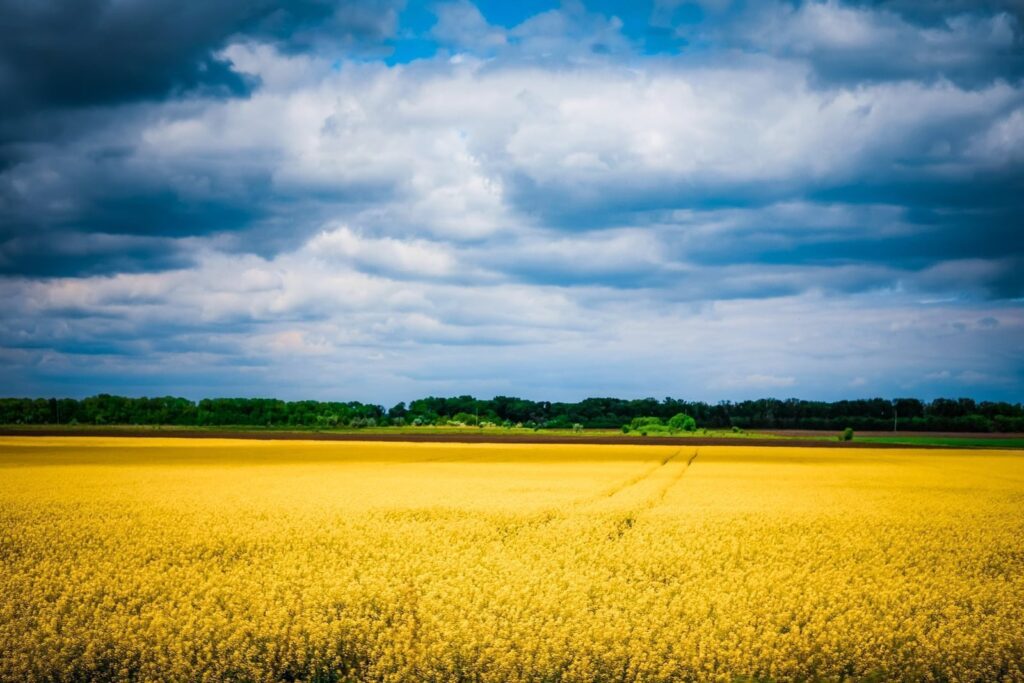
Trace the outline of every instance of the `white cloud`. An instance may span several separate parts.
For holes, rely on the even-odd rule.
[[[467,0],[457,0],[439,4],[436,9],[437,21],[430,34],[441,43],[476,51],[486,51],[505,46],[507,42],[505,31],[489,24],[476,6]]]
[[[979,161],[981,165],[997,165],[1024,161],[1024,107],[1014,110],[1005,116],[993,122],[988,129],[974,137],[971,141],[968,148],[968,154]]]
[[[340,226],[333,229],[322,231],[306,244],[305,251],[311,256],[331,262],[341,259],[360,267],[393,274],[432,277],[442,277],[456,275],[458,264],[451,249],[447,245],[421,240],[401,240],[393,238],[367,238],[358,234],[346,226]]]
[[[674,183],[744,192],[750,183],[801,184],[842,181],[859,173],[866,164],[878,169],[916,155],[925,159],[936,143],[921,132],[940,129],[961,135],[952,124],[972,117],[990,118],[997,141],[1013,135],[1014,118],[997,123],[997,115],[1020,94],[1006,83],[972,91],[943,84],[898,83],[833,92],[811,88],[804,68],[774,61],[749,60],[730,65],[670,69],[654,66],[638,71],[606,63],[555,72],[528,66],[489,67],[474,60],[455,65],[438,62],[391,68],[350,63],[311,82],[293,57],[268,55],[266,47],[235,48],[225,53],[275,84],[248,99],[215,103],[198,112],[156,122],[145,130],[137,153],[186,175],[188,167],[202,159],[208,173],[225,164],[224,173],[236,173],[240,165],[266,165],[275,190],[354,194],[379,189],[385,202],[374,201],[361,218],[390,231],[421,229],[438,236],[466,239],[491,235],[531,220],[530,194],[521,194],[524,179],[545,192],[565,192],[567,201],[597,202],[615,194],[636,195],[664,191]],[[994,143],[979,142],[970,154],[943,158],[942,171],[968,173],[987,161],[984,150],[997,155]],[[521,193],[510,198],[510,183]]]
[[[4,300],[16,302],[16,319],[32,323],[8,327],[1,345],[20,347],[40,373],[116,373],[145,379],[157,363],[238,385],[251,376],[238,367],[264,367],[261,385],[281,395],[397,399],[458,385],[460,391],[509,392],[564,398],[604,394],[671,394],[697,398],[752,397],[785,390],[801,395],[838,396],[843,390],[830,377],[883,376],[907,385],[945,365],[972,369],[954,379],[979,386],[1001,374],[1001,354],[1013,353],[1024,324],[1024,316],[1017,308],[970,309],[971,315],[999,315],[998,329],[967,328],[952,336],[947,323],[960,313],[955,305],[922,310],[907,297],[892,297],[884,304],[865,295],[836,299],[814,294],[700,304],[670,301],[657,289],[614,291],[595,285],[567,287],[494,281],[468,287],[435,279],[408,280],[359,272],[348,259],[376,246],[341,228],[315,236],[303,247],[270,259],[242,255],[206,254],[196,269],[150,274],[3,283]],[[341,239],[342,260],[322,256],[331,239]],[[112,348],[85,358],[74,351],[89,344]]]
[[[919,79],[937,75],[969,81],[989,80],[1007,65],[1006,56],[1012,53],[1021,27],[1014,16],[1005,12],[981,13],[968,11],[949,15],[929,26],[918,25],[883,7],[858,6],[830,0],[798,3],[768,2],[758,3],[739,21],[729,26],[732,30],[728,39],[777,55],[809,60],[824,78],[830,80]]]

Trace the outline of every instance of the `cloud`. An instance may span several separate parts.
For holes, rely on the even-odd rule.
[[[997,141],[1014,140],[1014,113],[1023,93],[1003,83],[968,91],[945,84],[884,84],[832,94],[810,88],[805,71],[771,61],[674,68],[654,63],[639,72],[604,63],[551,71],[515,63],[500,67],[470,60],[455,64],[440,61],[395,67],[347,62],[339,70],[314,57],[288,56],[267,46],[245,43],[223,51],[234,68],[266,83],[247,99],[129,108],[83,137],[36,147],[31,158],[0,174],[0,211],[19,232],[57,230],[172,237],[251,232],[257,237],[234,242],[267,255],[293,247],[331,220],[345,222],[369,235],[471,241],[542,229],[561,231],[638,228],[713,259],[780,258],[789,251],[801,262],[855,259],[881,261],[922,253],[931,261],[953,255],[994,258],[990,245],[999,240],[1014,254],[1023,247],[1014,225],[1022,210],[1012,180],[1020,165]],[[884,244],[904,242],[904,248],[886,250]],[[699,239],[716,229],[717,239]],[[1012,293],[1013,285],[991,290]]]
[[[623,32],[623,21],[614,14],[607,15],[592,11],[581,2],[564,2],[557,8],[539,12],[514,25],[506,27],[489,23],[478,8],[466,0],[457,0],[436,5],[437,20],[429,33],[441,46],[457,53],[468,53],[478,57],[498,58],[505,62],[544,64],[577,64],[606,62],[612,57],[629,55],[636,46]]]
[[[899,15],[904,20],[923,27],[942,25],[951,17],[968,14],[985,16],[1004,13],[1020,18],[1024,15],[1024,10],[1018,0],[886,0],[884,10]],[[850,3],[852,6],[870,9],[879,5],[875,0],[857,0]]]
[[[968,291],[973,288],[978,288],[994,297],[1014,299],[1024,295],[1024,259],[1017,257],[991,260],[975,259],[961,259],[941,262],[929,267],[919,275],[919,281],[923,288],[932,291]]]
[[[306,248],[318,258],[332,262],[347,262],[362,270],[383,273],[398,277],[406,275],[425,278],[444,278],[456,275],[458,264],[448,246],[423,240],[400,240],[392,238],[366,238],[344,226],[330,230],[325,230],[308,243]]]
[[[571,398],[587,392],[731,398],[777,392],[837,397],[866,377],[876,391],[937,391],[973,376],[977,388],[1007,397],[1022,373],[1020,298],[1024,295],[1024,207],[1018,181],[1024,169],[1024,88],[1019,77],[1019,17],[1005,7],[823,4],[659,8],[659,28],[691,40],[681,50],[653,51],[642,25],[652,13],[624,7],[603,12],[574,3],[500,22],[494,8],[446,2],[418,29],[391,3],[222,4],[190,14],[167,7],[167,26],[148,51],[115,38],[132,28],[149,37],[146,7],[96,1],[12,10],[26,40],[0,46],[0,71],[41,58],[1,84],[23,107],[0,123],[9,143],[0,147],[0,290],[9,302],[0,332],[0,376],[9,387],[117,385],[165,390],[178,376],[186,387],[303,395],[405,398],[448,388]],[[110,49],[81,61],[80,77],[106,69],[91,94],[67,86],[66,64],[105,41]],[[384,58],[405,40],[428,44],[420,59]],[[82,35],[53,48],[73,15],[82,17]],[[754,36],[751,28],[763,18],[775,37]],[[142,75],[137,82],[120,73],[132,63]]]
[[[506,32],[498,27],[491,26],[475,5],[465,0],[459,0],[441,4],[436,8],[437,21],[430,34],[442,44],[479,53],[491,52],[507,45]]]
[[[329,33],[333,44],[355,45],[382,40],[392,32],[396,8],[384,2],[334,2],[322,0],[302,0],[284,5],[264,0],[253,2],[231,0],[194,6],[160,0],[144,2],[117,2],[110,0],[68,0],[60,2],[25,3],[18,0],[2,0],[0,13],[5,17],[3,39],[0,43],[0,94],[15,107],[68,106],[117,103],[145,98],[159,98],[171,91],[204,88],[229,94],[245,93],[251,85],[214,53],[234,36],[247,35],[280,44],[285,49],[313,48],[320,37]]]
[[[980,87],[998,80],[1018,81],[1024,74],[1021,14],[994,7],[986,10],[978,5],[931,3],[934,13],[929,16],[911,10],[907,2],[899,12],[898,3],[852,5],[829,0],[795,3],[769,2],[753,5],[750,13],[733,20],[723,40],[746,48],[807,62],[822,85],[899,80],[947,80],[967,87]],[[917,3],[917,9],[924,9],[925,3]]]
[[[733,389],[738,388],[747,389],[766,390],[790,387],[796,385],[796,378],[792,376],[781,376],[756,373],[743,376],[728,376],[718,380],[718,384],[724,387]]]
[[[866,373],[887,379],[874,385],[883,393],[950,366],[958,373],[929,381],[971,381],[994,392],[1009,390],[1001,379],[1014,377],[1005,360],[1020,356],[1019,338],[1024,322],[1019,307],[946,304],[923,309],[905,295],[891,294],[882,301],[863,294],[834,298],[813,293],[707,302],[666,300],[663,290],[650,288],[617,293],[599,285],[526,285],[496,277],[467,286],[446,280],[447,273],[363,272],[359,260],[370,250],[389,247],[341,228],[316,235],[300,248],[266,259],[252,255],[205,252],[190,269],[108,276],[3,280],[0,289],[11,305],[0,342],[12,382],[52,384],[70,373],[90,387],[129,375],[136,378],[138,391],[166,391],[183,373],[209,394],[273,387],[276,395],[358,397],[363,390],[388,401],[456,385],[476,390],[561,398],[598,393],[754,397],[782,389],[802,395],[841,396],[843,385],[828,378]],[[948,321],[979,314],[1001,318],[999,327],[951,329]],[[173,377],[153,368],[175,367]],[[248,369],[260,368],[259,381]]]
[[[0,245],[0,274],[16,274],[37,276],[105,274],[111,272],[136,272],[188,267],[194,263],[188,248],[182,242],[151,237],[102,233],[56,232],[45,235],[17,234]]]

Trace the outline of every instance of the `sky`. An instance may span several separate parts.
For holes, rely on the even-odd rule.
[[[665,396],[711,401],[769,396],[832,400],[868,396],[959,397],[1020,401],[1024,395],[1024,2],[983,0],[614,2],[333,0],[180,2],[176,0],[0,0],[0,394],[10,396],[164,395],[241,396],[394,402],[427,395],[514,395],[538,399]]]

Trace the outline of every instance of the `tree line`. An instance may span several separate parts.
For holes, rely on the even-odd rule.
[[[967,398],[924,401],[907,397],[891,401],[880,398],[829,402],[792,399],[766,399],[713,403],[666,398],[654,399],[589,398],[578,402],[552,402],[502,396],[482,400],[471,396],[423,398],[391,407],[355,402],[289,401],[260,398],[219,398],[196,401],[177,397],[133,398],[103,394],[87,398],[0,398],[0,424],[128,425],[223,426],[328,428],[408,425],[487,424],[545,429],[596,428],[620,428],[636,419],[650,417],[666,421],[681,413],[693,417],[698,428],[717,429],[740,429],[891,430],[896,423],[900,430],[988,432],[1024,432],[1024,406],[1020,403],[977,401]]]

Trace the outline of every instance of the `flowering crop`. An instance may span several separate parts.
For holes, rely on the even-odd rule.
[[[0,439],[0,680],[274,681],[490,681],[889,680],[1024,681],[1024,455],[1012,452],[723,447],[416,444],[12,437]]]

